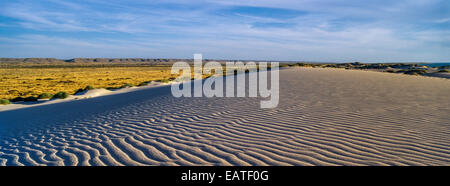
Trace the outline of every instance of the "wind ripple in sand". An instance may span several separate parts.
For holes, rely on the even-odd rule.
[[[279,107],[272,109],[260,109],[260,100],[256,98],[175,98],[170,95],[170,87],[162,87],[116,95],[36,107],[11,111],[0,112],[0,165],[450,165],[450,95],[450,81],[441,79],[358,71],[348,71],[336,69],[313,69],[300,68],[280,71],[280,88],[281,92]]]

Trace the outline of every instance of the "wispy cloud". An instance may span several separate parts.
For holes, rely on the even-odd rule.
[[[433,21],[436,23],[446,23],[450,22],[450,16],[449,18],[444,18]]]
[[[0,56],[7,57],[39,56],[68,58],[73,57],[164,57],[190,58],[193,53],[200,52],[211,58],[334,61],[450,61],[448,29],[450,28],[448,1],[440,0],[401,0],[397,1],[379,0],[360,1],[356,0],[337,1],[333,0],[282,0],[278,1],[260,0],[239,1],[235,0],[204,0],[198,1],[180,0],[134,1],[98,0],[93,1],[79,0],[72,1],[58,0],[39,0],[37,1],[10,1],[0,3],[0,41]]]

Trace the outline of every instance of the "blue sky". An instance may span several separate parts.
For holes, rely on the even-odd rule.
[[[130,0],[126,1],[112,0],[37,0],[31,1],[5,0],[0,2],[0,57],[52,57],[66,59],[77,57],[97,57],[120,58],[130,57],[151,58],[192,58],[193,53],[202,53],[206,59],[248,59],[339,62],[355,61],[374,62],[450,62],[450,1],[446,0],[300,0],[197,0]]]

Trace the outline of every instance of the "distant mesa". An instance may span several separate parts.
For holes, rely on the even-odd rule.
[[[0,58],[0,64],[11,63],[19,63],[38,64],[43,63],[41,64],[56,63],[141,63],[164,64],[168,64],[177,62],[181,61],[188,62],[193,62],[193,59],[176,59],[154,58],[79,58],[67,59],[45,58]],[[255,61],[255,60],[221,60],[207,59],[203,59],[204,62],[214,61],[221,62],[228,62],[249,61]],[[256,60],[257,61],[261,60]]]
[[[134,58],[78,58],[63,60],[65,59],[47,58],[0,58],[0,63],[59,63],[65,62],[68,63],[88,63],[92,62],[103,63],[128,63],[126,62],[135,63],[143,62],[150,63],[167,63],[181,61],[192,61],[192,59],[162,59],[158,58],[156,59]]]

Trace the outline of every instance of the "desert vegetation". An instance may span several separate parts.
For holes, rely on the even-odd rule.
[[[43,93],[39,95],[38,98],[39,99],[49,99],[53,97],[53,94],[47,93]]]
[[[393,73],[398,73],[410,75],[418,75],[431,76],[436,73],[449,73],[450,66],[430,67],[425,65],[421,65],[413,63],[362,63],[358,62],[350,63],[335,63],[331,64],[323,63],[305,63],[299,62],[301,63],[288,63],[280,64],[280,67],[284,68],[289,67],[302,67],[325,68],[338,68],[349,69],[368,70],[384,72]],[[435,76],[438,77],[440,76]]]
[[[0,70],[0,99],[10,100],[14,102],[21,101],[30,101],[40,99],[49,99],[59,92],[65,92],[68,94],[74,94],[80,91],[89,90],[94,88],[104,88],[113,89],[122,88],[135,85],[141,85],[153,81],[166,81],[175,78],[177,74],[170,74],[170,66],[133,66],[119,65],[115,64],[110,66],[106,65],[92,64],[92,66],[84,64],[73,64],[49,65],[48,63],[40,65],[35,63],[27,64],[22,63],[19,65],[15,63],[9,66],[2,63]]]
[[[10,104],[10,101],[7,99],[0,99],[0,105],[5,105]]]
[[[166,60],[158,59],[154,60],[136,59],[76,59],[63,61],[63,60],[40,58],[18,59],[0,58],[0,99],[7,100],[11,102],[23,102],[36,101],[40,99],[63,99],[70,95],[79,93],[96,88],[104,88],[109,90],[113,90],[136,86],[144,86],[153,82],[168,83],[174,80],[179,74],[171,74],[171,67],[170,63],[174,60]],[[205,74],[203,78],[209,77],[213,74]],[[168,62],[164,65],[159,64],[159,63]],[[4,104],[8,103],[4,100]]]
[[[39,99],[50,99],[55,98],[55,93],[64,92],[70,95],[97,88],[105,88],[111,90],[135,86],[144,86],[153,82],[166,83],[174,80],[178,75],[170,73],[171,65],[175,60],[153,59],[83,59],[61,60],[49,58],[32,58],[20,59],[0,58],[0,99],[7,100],[11,102],[30,101],[35,101]],[[425,75],[429,73],[449,73],[448,66],[442,67],[435,69],[415,64],[391,63],[387,63],[367,64],[358,62],[333,64],[297,62],[299,63],[288,63],[280,64],[280,67],[303,67],[326,68],[336,68],[355,69],[374,70],[393,73],[401,73],[413,75]],[[208,78],[214,74],[207,74],[202,78]],[[8,104],[4,100],[1,104]],[[228,74],[224,69],[224,75]]]
[[[70,95],[67,93],[62,91],[60,92],[59,92],[54,95],[53,95],[52,99],[64,99],[68,97]]]

